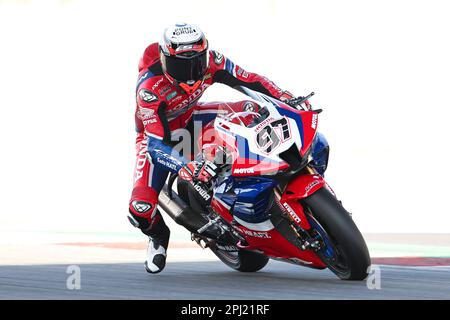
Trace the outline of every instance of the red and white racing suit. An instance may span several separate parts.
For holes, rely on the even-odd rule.
[[[282,90],[265,77],[246,71],[221,54],[215,51],[210,51],[209,64],[203,84],[191,94],[187,94],[177,86],[171,83],[163,74],[159,57],[158,44],[154,43],[147,47],[139,64],[139,75],[136,91],[136,99],[137,103],[135,117],[137,135],[136,142],[136,154],[137,158],[134,176],[134,185],[129,205],[129,219],[132,224],[140,228],[146,235],[153,235],[159,232],[157,225],[165,225],[160,214],[156,208],[158,196],[170,171],[176,172],[183,166],[183,158],[174,159],[171,144],[172,137],[177,130],[185,128],[193,121],[200,121],[205,124],[214,119],[217,113],[219,104],[215,103],[197,103],[205,90],[212,84],[217,82],[225,84],[231,87],[243,86],[278,99],[287,99],[293,97],[287,92]],[[244,108],[243,104],[236,103],[233,108]],[[150,157],[146,156],[148,150]]]

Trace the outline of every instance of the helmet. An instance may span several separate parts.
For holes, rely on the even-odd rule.
[[[202,83],[208,67],[209,62],[208,43],[202,31],[196,26],[184,23],[179,23],[165,29],[163,36],[159,44],[160,58],[163,72],[169,81],[177,85],[189,94],[195,91]]]

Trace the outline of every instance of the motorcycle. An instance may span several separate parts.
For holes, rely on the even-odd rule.
[[[319,172],[312,156],[314,140],[317,134],[318,116],[322,110],[313,110],[309,100],[313,94],[291,100],[289,105],[265,95],[240,86],[239,90],[250,98],[244,111],[238,113],[230,107],[230,103],[222,103],[227,112],[221,113],[205,128],[215,138],[207,143],[201,140],[201,154],[197,157],[203,164],[207,164],[214,177],[210,183],[187,181],[172,173],[159,196],[159,206],[173,219],[191,232],[192,239],[204,248],[209,248],[220,260],[233,269],[244,272],[254,272],[263,268],[270,258],[316,269],[329,269],[342,280],[362,280],[366,278],[370,264],[370,256],[364,239],[348,212]],[[176,180],[177,193],[172,189]]]

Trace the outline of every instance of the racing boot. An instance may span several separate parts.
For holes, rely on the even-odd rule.
[[[170,231],[162,218],[161,218],[156,225],[151,230],[147,232],[149,236],[149,242],[147,252],[147,257],[145,263],[145,267],[147,272],[155,274],[161,272],[164,268],[166,263],[167,251],[170,235]]]

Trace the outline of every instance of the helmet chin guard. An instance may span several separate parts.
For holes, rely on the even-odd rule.
[[[186,83],[180,82],[179,85],[187,94],[191,94],[197,90],[203,82],[203,80],[199,80],[194,83],[195,84],[190,85]]]
[[[182,90],[188,94],[192,94],[194,92],[202,85],[204,81],[204,76],[201,80],[193,81],[184,82],[178,81],[165,72],[163,70],[163,73],[165,76],[169,81],[171,83]]]

